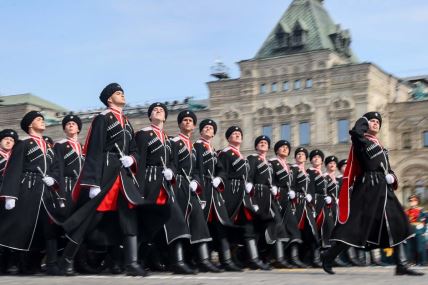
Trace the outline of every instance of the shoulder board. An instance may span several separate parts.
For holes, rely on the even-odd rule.
[[[180,140],[180,138],[181,137],[177,136],[170,139],[175,142],[176,142]]]
[[[247,157],[257,157],[260,155],[256,154],[251,154]]]
[[[278,158],[274,157],[274,158],[269,159],[269,161],[278,161]]]
[[[109,109],[107,109],[103,111],[99,114],[101,115],[105,115],[111,112],[111,110]]]
[[[22,141],[23,141],[31,139],[31,137],[29,136],[27,136],[19,139]]]
[[[142,128],[141,131],[149,131],[153,129],[151,126],[147,126],[149,127]]]
[[[54,143],[56,144],[59,143],[57,144],[62,144],[67,142],[69,140],[65,139],[62,139]]]
[[[202,140],[199,139],[195,141],[195,145],[197,143],[203,143]]]
[[[220,152],[226,152],[230,150],[231,149],[229,146],[225,148]]]

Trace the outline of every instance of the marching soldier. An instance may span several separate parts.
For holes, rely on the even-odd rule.
[[[319,243],[319,238],[315,219],[316,217],[315,202],[314,204],[315,189],[310,181],[309,174],[306,170],[305,165],[308,155],[308,151],[303,147],[298,147],[295,151],[295,163],[291,167],[293,175],[293,188],[296,193],[295,201],[296,205],[296,216],[298,223],[298,227],[302,234],[303,246],[311,251],[315,248],[317,248]],[[292,251],[292,256],[299,254]],[[291,249],[297,252],[297,247]]]
[[[37,236],[42,235],[45,241],[47,256],[46,260],[47,268],[46,274],[59,276],[60,272],[57,263],[57,239],[58,235],[57,218],[61,213],[64,206],[64,196],[58,184],[58,170],[54,153],[50,145],[45,142],[42,135],[45,129],[44,115],[37,111],[29,111],[21,121],[21,129],[30,136],[17,142],[14,146],[4,173],[4,177],[0,197],[4,198],[4,208],[0,208],[0,246],[27,252],[32,249],[33,243]]]
[[[368,112],[362,118],[358,119],[350,133],[352,141],[352,146],[350,152],[339,199],[339,222],[333,230],[332,239],[335,243],[327,252],[323,253],[323,270],[330,274],[334,274],[332,263],[336,256],[350,246],[362,248],[378,248],[393,247],[396,266],[395,275],[423,275],[423,273],[411,270],[408,266],[403,247],[403,243],[413,235],[408,219],[403,209],[393,191],[398,187],[397,178],[390,167],[388,153],[377,137],[383,120],[378,112]],[[352,187],[352,193],[349,192]]]
[[[296,218],[296,193],[292,187],[294,187],[293,172],[290,165],[286,162],[291,149],[291,146],[289,142],[285,140],[280,140],[274,145],[274,150],[276,157],[271,159],[270,161],[273,171],[273,184],[278,187],[279,197],[279,201],[281,208],[282,221],[289,237],[287,245],[290,249],[291,256],[291,263],[298,267],[306,267],[300,260],[298,253],[298,245],[302,243],[301,233],[298,227],[298,222]],[[281,245],[276,245],[281,248],[282,242]]]
[[[201,170],[196,163],[196,152],[191,141],[191,137],[197,122],[196,114],[189,110],[182,110],[177,117],[177,122],[180,129],[180,134],[172,139],[172,149],[177,182],[176,187],[176,193],[177,199],[188,223],[191,235],[190,242],[196,248],[198,257],[198,266],[201,271],[220,272],[218,268],[212,264],[209,258],[209,253],[207,243],[212,240],[207,224],[205,220],[203,211],[206,206],[206,201],[201,200],[200,196],[203,190],[203,183],[199,172]]]
[[[248,182],[253,185],[253,190],[247,198],[252,200],[254,204],[258,205],[258,210],[254,214],[256,227],[260,237],[259,241],[262,241],[268,245],[273,245],[274,249],[274,261],[272,265],[277,268],[288,268],[291,266],[284,260],[284,252],[283,243],[288,242],[289,238],[283,225],[280,211],[278,187],[273,183],[272,168],[267,159],[266,155],[270,147],[271,142],[269,137],[263,135],[256,138],[254,143],[257,153],[253,155],[248,156],[249,167]]]
[[[108,220],[108,227],[111,232],[116,224],[122,235],[104,233],[110,238],[115,238],[120,242],[123,237],[125,273],[132,276],[145,276],[146,272],[137,262],[137,234],[139,234],[137,212],[146,210],[146,219],[150,221],[155,219],[152,210],[158,210],[150,202],[145,200],[139,189],[132,167],[136,167],[137,155],[135,151],[134,132],[130,123],[122,111],[125,104],[124,90],[118,83],[111,83],[104,88],[100,95],[100,99],[108,108],[95,117],[91,125],[84,148],[86,152],[84,165],[72,193],[73,199],[76,203],[76,208],[63,225],[69,239],[61,261],[65,275],[73,275],[72,261],[80,245],[85,237],[95,229],[102,233],[106,231],[100,222]]]
[[[249,258],[248,266],[252,269],[270,270],[269,266],[265,264],[260,260],[256,241],[256,235],[254,227],[254,215],[259,209],[258,205],[254,204],[249,194],[253,189],[253,184],[248,181],[248,176],[249,166],[248,161],[244,158],[240,152],[240,148],[242,141],[242,130],[237,126],[233,126],[228,128],[225,134],[227,141],[228,139],[229,146],[222,150],[219,154],[219,161],[223,166],[226,177],[224,181],[225,185],[223,196],[226,202],[226,206],[230,219],[236,224],[244,228],[244,232],[242,237],[245,243]]]
[[[199,169],[200,181],[204,181],[202,197],[206,202],[206,206],[204,210],[206,220],[209,226],[210,232],[213,236],[215,241],[219,244],[219,251],[221,267],[227,271],[240,271],[242,270],[233,263],[231,254],[229,241],[229,237],[235,229],[233,224],[228,215],[224,199],[222,195],[224,188],[225,173],[221,164],[217,158],[217,154],[212,145],[212,140],[217,131],[217,125],[212,119],[206,119],[201,121],[199,128],[201,137],[194,143],[194,148],[196,152],[196,164]]]
[[[174,193],[173,187],[175,184],[175,179],[174,174],[176,170],[172,160],[171,146],[171,142],[164,130],[164,125],[167,119],[168,113],[167,105],[157,102],[150,105],[148,112],[148,116],[152,124],[137,132],[135,138],[139,156],[138,169],[136,176],[138,182],[142,187],[144,195],[148,200],[160,205],[166,205],[170,208],[171,214],[164,227],[165,242],[172,247],[172,252],[174,259],[171,266],[174,273],[179,274],[192,274],[195,272],[184,262],[183,247],[182,240],[186,240],[190,239],[189,229]],[[148,253],[145,255],[151,257],[151,266],[158,270],[165,270],[164,266],[158,257],[160,249],[163,245],[158,241],[148,246]]]

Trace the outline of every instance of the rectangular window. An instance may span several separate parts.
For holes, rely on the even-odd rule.
[[[288,81],[284,81],[282,86],[282,90],[284,91],[288,91],[289,89],[289,82]]]
[[[261,84],[260,87],[260,94],[265,94],[266,92],[266,84]]]
[[[281,139],[286,140],[290,142],[291,140],[291,128],[290,124],[282,124],[281,127]]]
[[[299,139],[300,145],[309,145],[310,143],[310,124],[307,122],[301,122],[299,125]]]
[[[294,90],[299,90],[301,87],[301,80],[295,80],[294,83]]]
[[[269,136],[267,137],[272,138],[272,125],[266,125],[262,127],[262,135]]]
[[[411,133],[407,132],[404,132],[402,136],[402,140],[403,148],[406,149],[411,149]]]
[[[272,83],[271,88],[271,92],[277,92],[277,83],[275,82],[276,83]]]
[[[423,133],[423,137],[424,147],[428,147],[428,131],[426,131]]]
[[[312,79],[307,79],[306,81],[305,88],[309,89],[312,88],[313,84],[313,83]]]
[[[341,143],[347,143],[349,140],[349,120],[343,119],[339,120],[338,121],[338,142]]]

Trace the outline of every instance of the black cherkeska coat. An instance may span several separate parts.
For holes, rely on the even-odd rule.
[[[170,208],[171,214],[164,226],[166,241],[169,244],[175,240],[181,238],[190,238],[189,230],[184,218],[184,214],[181,210],[175,197],[173,186],[176,180],[167,181],[164,177],[163,172],[164,168],[170,168],[174,173],[176,172],[174,164],[172,163],[171,142],[164,131],[155,126],[151,126],[142,129],[136,133],[135,139],[139,156],[138,165],[136,176],[138,183],[142,187],[144,196],[148,200],[160,205],[165,205]]]
[[[278,158],[274,158],[269,161],[273,171],[272,178],[273,176],[273,184],[278,187],[279,193],[279,199],[280,207],[282,218],[283,225],[285,226],[286,231],[289,238],[289,243],[296,242],[301,243],[302,241],[300,230],[298,228],[298,221],[296,217],[296,209],[295,200],[291,201],[289,198],[289,191],[292,190],[293,180],[293,171],[289,164],[285,164],[287,168],[284,167],[281,162]]]
[[[280,212],[279,195],[273,196],[270,189],[273,185],[272,170],[271,166],[268,161],[257,154],[254,154],[247,157],[249,164],[249,172],[247,181],[252,183],[254,188],[250,194],[252,197],[253,204],[257,205],[259,209],[255,214],[256,227],[260,230],[264,230],[260,233],[264,236],[266,244],[273,244],[278,240],[286,242],[289,241],[289,237],[282,222],[282,216]]]
[[[139,187],[136,180],[131,173],[132,169],[123,167],[120,160],[121,154],[134,156],[135,161],[138,161],[134,138],[134,130],[125,116],[123,128],[111,109],[107,109],[95,117],[92,123],[86,140],[85,149],[86,152],[84,165],[77,182],[72,192],[73,200],[76,201],[75,209],[71,215],[63,224],[65,230],[69,239],[79,244],[81,243],[93,224],[97,211],[98,206],[102,203],[104,198],[110,190],[119,176],[123,187],[118,195],[123,195],[127,202],[136,206],[140,217],[138,220],[140,226],[139,230],[145,234],[145,238],[150,239],[152,234],[158,231],[162,224],[159,225],[159,219],[163,222],[163,208],[148,200],[143,197],[143,191]],[[121,236],[120,231],[111,232],[116,225],[110,224],[105,227],[105,237],[115,242],[115,240],[120,240]],[[97,186],[101,188],[101,192],[91,200],[89,197],[89,188],[92,186]],[[134,164],[133,167],[139,167]]]
[[[82,147],[79,142],[74,141],[69,139],[62,139],[54,144],[54,148],[56,159],[58,160],[59,176],[60,182],[59,180],[60,187],[64,190],[65,194],[66,201],[65,202],[67,210],[67,214],[65,218],[71,213],[73,206],[72,198],[71,194],[75,184],[83,167],[84,161],[83,151]]]
[[[304,235],[301,236],[304,240],[311,239],[311,242],[319,243],[319,237],[316,223],[315,196],[315,190],[312,183],[310,181],[309,174],[304,172],[296,165],[291,165],[291,169],[293,174],[292,184],[291,188],[296,192],[296,197],[293,202],[295,202],[296,208],[295,216],[298,222],[298,227]],[[306,197],[305,199],[306,194],[310,194],[312,197],[312,202],[307,202]]]
[[[203,189],[201,197],[206,202],[206,206],[204,210],[205,218],[208,222],[216,218],[223,226],[234,226],[228,215],[223,195],[224,189],[224,182],[226,179],[226,174],[222,165],[218,159],[217,154],[211,146],[209,142],[201,138],[194,143],[194,147],[196,154],[196,166],[199,170],[198,171],[200,177],[200,181],[203,181]],[[215,177],[219,177],[222,181],[218,188],[214,188],[212,181]]]
[[[339,215],[339,221],[333,231],[331,239],[336,241],[340,241],[352,246],[363,248],[380,248],[393,247],[405,241],[413,235],[412,230],[407,217],[403,209],[394,192],[397,187],[397,177],[394,185],[388,185],[385,179],[385,175],[389,173],[394,175],[389,163],[388,152],[379,142],[376,138],[366,134],[368,127],[368,120],[365,118],[360,118],[350,132],[353,147],[353,160],[348,159],[347,168],[358,165],[359,170],[351,187],[350,195],[349,216],[342,221]],[[340,193],[339,204],[339,212],[343,211],[342,197],[347,197],[342,195],[349,189],[342,188]]]
[[[52,222],[58,222],[58,217],[63,215],[64,209],[64,194],[57,183],[51,187],[46,186],[42,180],[44,175],[49,175],[57,181],[59,181],[58,168],[53,150],[42,138],[37,139],[31,136],[17,142],[13,149],[5,170],[2,187],[0,191],[0,197],[4,198],[8,197],[16,199],[16,206],[11,210],[5,210],[3,202],[0,206],[0,245],[14,249],[23,250],[27,251],[31,248],[35,235],[38,222],[40,215],[48,215]]]
[[[200,179],[200,170],[197,166],[196,161],[196,152],[192,145],[193,145],[186,136],[181,134],[171,139],[172,152],[173,156],[173,163],[176,170],[176,180],[175,191],[177,200],[185,216],[190,232],[190,243],[192,244],[211,241],[212,239],[204,215],[202,207],[202,201],[199,196],[202,192],[203,183]],[[197,192],[192,192],[188,182],[193,180],[197,181],[198,187]],[[188,144],[192,148],[189,150]]]

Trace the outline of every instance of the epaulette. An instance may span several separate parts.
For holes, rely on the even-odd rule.
[[[61,144],[65,143],[69,140],[66,139],[62,139],[60,140],[55,142],[56,145],[56,143]]]
[[[278,158],[275,157],[268,160],[269,161],[278,161]]]
[[[109,109],[107,109],[103,111],[99,114],[101,115],[105,115],[111,112],[111,110]]]
[[[181,137],[177,136],[170,139],[175,142],[176,142],[180,140],[180,138]]]
[[[142,127],[141,131],[149,131],[154,129],[150,126],[147,127],[143,128]]]
[[[232,149],[228,146],[229,147],[227,147],[220,151],[222,152],[226,152]]]

